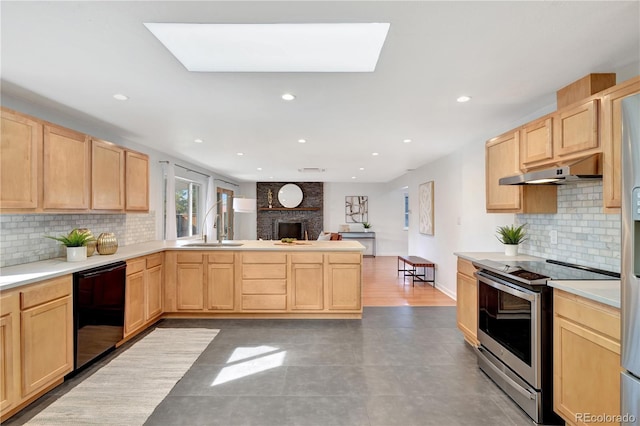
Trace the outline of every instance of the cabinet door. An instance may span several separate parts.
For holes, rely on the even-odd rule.
[[[605,413],[614,417],[620,413],[620,310],[554,288],[554,333],[553,358],[554,410],[570,423],[583,424],[576,415],[580,413]]]
[[[204,310],[204,268],[202,263],[197,264],[183,263],[179,263],[176,267],[176,296],[177,310]]]
[[[234,264],[208,264],[208,271],[207,304],[207,309],[212,310],[234,310],[234,290],[235,286],[234,273]]]
[[[611,339],[575,322],[556,316],[554,320],[554,346],[554,410],[564,418],[573,421],[579,413],[605,413],[612,416],[620,415],[620,344]],[[577,420],[575,424],[586,424]],[[617,423],[602,423],[612,425]]]
[[[0,297],[0,413],[4,413],[13,408],[20,399],[20,367],[19,363],[20,345],[19,313],[18,292],[5,294]]]
[[[73,315],[72,300],[71,296],[67,296],[21,312],[22,397],[27,397],[57,380],[62,379],[65,375],[73,370]]]
[[[42,151],[42,124],[24,116],[2,109],[1,113],[0,134],[0,208],[7,209],[34,209],[38,208],[39,193],[38,189],[39,163]]]
[[[125,167],[124,149],[108,142],[92,139],[92,178],[91,182],[92,194],[91,201],[92,209],[99,210],[124,210],[124,197]]]
[[[90,149],[89,140],[86,135],[67,129],[51,125],[44,125],[44,132],[43,199],[43,208],[54,210],[87,210],[90,206],[90,193],[89,189],[91,180],[90,165]]]
[[[125,304],[125,328],[124,333],[125,337],[142,327],[145,321],[145,275],[144,271],[140,271],[126,276]]]
[[[519,132],[516,131],[489,141],[486,145],[486,207],[487,211],[518,211],[521,207],[521,188],[518,186],[503,186],[499,185],[499,179],[505,177],[516,175],[520,173],[519,166]]]
[[[125,188],[126,200],[125,207],[127,211],[149,211],[149,161],[148,156],[137,152],[126,151],[126,175],[125,179],[126,189]]]
[[[598,126],[598,105],[599,101],[596,99],[566,110],[561,111],[556,114],[553,124],[554,128],[554,148],[557,157],[574,156],[580,156],[595,152],[599,149]]]
[[[322,310],[324,306],[323,299],[323,264],[305,263],[292,263],[291,286],[291,310]]]
[[[328,269],[328,308],[331,310],[357,310],[361,309],[361,265],[357,264],[329,264]]]
[[[602,100],[602,130],[601,135],[603,154],[603,200],[606,213],[619,213],[621,205],[621,170],[622,114],[621,103],[624,98],[635,94],[640,93],[640,77],[636,77],[628,82],[622,84],[616,90],[606,94]]]
[[[146,294],[145,295],[145,322],[157,317],[163,312],[162,295],[162,265],[159,265],[149,269],[145,273]]]
[[[465,339],[474,346],[478,346],[477,334],[478,318],[477,283],[475,279],[461,273],[457,273],[457,289],[456,314],[458,327],[462,332]]]
[[[523,127],[521,131],[520,152],[521,168],[524,169],[545,164],[553,160],[553,137],[552,118],[548,117],[534,122]]]

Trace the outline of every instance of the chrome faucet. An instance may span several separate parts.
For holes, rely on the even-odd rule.
[[[222,201],[223,200],[219,200],[205,213],[204,218],[202,224],[202,238],[205,244],[207,242],[206,227],[206,221],[207,217],[212,210],[218,206]],[[217,233],[218,227],[218,219],[220,215],[216,213],[216,217],[214,220],[214,228],[216,229],[216,233]],[[219,238],[217,242],[221,242]]]

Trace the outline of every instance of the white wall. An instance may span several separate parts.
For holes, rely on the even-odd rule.
[[[329,232],[338,232],[340,225],[349,225],[351,231],[358,232],[363,231],[363,226],[345,221],[345,196],[368,196],[368,222],[372,224],[371,231],[376,232],[377,255],[386,256],[407,254],[407,231],[403,230],[404,210],[404,200],[403,195],[405,190],[394,184],[342,183],[324,183],[324,231]]]
[[[495,239],[495,228],[500,225],[514,223],[514,214],[487,214],[485,210],[485,192],[484,141],[479,141],[467,145],[450,155],[428,164],[393,181],[389,185],[397,187],[408,186],[410,209],[410,216],[408,236],[408,254],[426,258],[437,264],[436,287],[455,298],[457,258],[452,253],[468,251],[503,251],[502,245]],[[434,180],[434,220],[435,228],[433,237],[418,233],[418,188],[420,184]]]

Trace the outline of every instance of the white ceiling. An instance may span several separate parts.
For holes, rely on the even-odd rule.
[[[554,103],[556,90],[589,73],[625,69],[640,74],[640,1],[565,2],[557,1],[527,2],[400,2],[359,1],[353,2],[217,2],[213,1],[47,2],[1,1],[1,76],[4,95],[59,104],[83,117],[91,117],[109,125],[121,139],[141,144],[242,181],[303,181],[354,182],[386,182],[472,142],[480,143],[522,122],[524,118]],[[146,22],[229,23],[306,23],[389,22],[391,26],[374,73],[189,73],[142,24]],[[326,168],[326,172],[311,174],[297,172],[302,167]],[[473,96],[470,102],[460,105],[455,99],[462,94]],[[298,96],[289,103],[279,97],[287,91]],[[112,98],[115,93],[125,93],[130,99],[124,102]]]

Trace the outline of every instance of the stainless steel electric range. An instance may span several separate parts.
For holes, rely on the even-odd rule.
[[[556,261],[517,261],[497,262],[489,260],[482,260],[472,262],[478,270],[476,274],[478,282],[478,339],[480,343],[478,354],[479,367],[538,424],[564,424],[553,411],[553,349],[553,304],[552,289],[546,285],[548,280],[618,280],[620,274]]]

